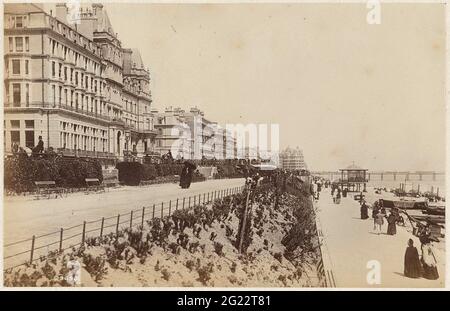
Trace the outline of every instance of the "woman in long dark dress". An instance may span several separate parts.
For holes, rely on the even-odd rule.
[[[369,218],[368,213],[368,208],[367,204],[363,201],[363,202],[360,209],[361,219],[365,219]]]
[[[387,219],[388,224],[387,233],[389,235],[395,235],[396,233],[396,221],[397,217],[392,213],[391,212]]]
[[[189,188],[192,181],[193,174],[196,168],[196,166],[195,164],[188,161],[186,161],[183,170],[183,178],[184,179],[180,180],[180,186],[182,186],[182,188],[187,189]]]
[[[421,271],[422,269],[420,261],[418,252],[416,248],[413,244],[413,240],[409,238],[408,245],[408,246],[405,253],[404,262],[404,274],[406,277],[413,278],[419,278],[421,275]]]
[[[187,162],[185,162],[185,163],[180,174],[180,182],[179,184],[181,188],[185,189],[186,187],[187,176],[188,174],[188,169]]]

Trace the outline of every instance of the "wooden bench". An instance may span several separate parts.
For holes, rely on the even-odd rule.
[[[96,192],[100,191],[104,191],[104,185],[101,184],[98,178],[86,178],[85,180],[87,187],[86,193],[89,194],[90,192],[91,191]]]
[[[64,193],[64,188],[59,187],[55,187],[56,185],[55,181],[35,181],[34,184],[35,184],[37,188],[36,199],[40,199],[42,197],[50,198],[52,194],[55,194],[55,198],[58,198],[59,195],[61,198]]]
[[[105,188],[106,186],[106,189],[108,189],[112,187],[115,188],[117,185],[118,187],[119,181],[114,179],[115,180],[110,179],[108,180],[103,180],[103,183],[102,183]]]

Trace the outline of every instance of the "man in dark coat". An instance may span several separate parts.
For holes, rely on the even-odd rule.
[[[417,249],[413,245],[413,240],[409,238],[408,245],[408,246],[405,253],[404,260],[404,274],[406,277],[413,278],[419,278],[421,275],[421,271],[422,269]]]
[[[44,150],[44,143],[42,139],[42,136],[39,136],[38,139],[39,139],[38,143],[32,150],[33,153],[42,153]]]

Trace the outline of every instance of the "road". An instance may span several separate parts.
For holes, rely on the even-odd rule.
[[[374,232],[372,218],[365,220],[360,220],[360,212],[359,203],[351,197],[343,198],[339,205],[333,203],[329,188],[321,193],[319,200],[315,204],[318,209],[317,214],[320,220],[324,244],[322,248],[325,256],[330,259],[331,270],[337,287],[349,287],[353,288],[368,287],[390,287],[438,288],[444,286],[445,274],[445,240],[435,244],[435,248],[438,262],[438,270],[441,277],[437,280],[428,280],[423,278],[415,279],[408,278],[403,275],[404,256],[408,239],[412,237],[420,255],[420,243],[417,237],[413,236],[409,224],[405,227],[397,226],[397,234],[393,236],[385,234],[387,227],[386,221],[381,235]],[[380,284],[370,284],[367,280],[368,273],[378,261],[381,275]],[[369,209],[369,217],[371,213]]]
[[[14,242],[29,239],[34,235],[38,236],[44,234],[57,231],[63,228],[79,225],[85,221],[89,222],[98,220],[102,218],[114,217],[119,214],[126,214],[133,210],[140,209],[145,206],[149,209],[146,213],[151,213],[151,208],[155,203],[158,207],[156,216],[160,215],[160,203],[165,202],[165,209],[170,199],[173,205],[178,197],[181,205],[182,199],[186,197],[186,207],[188,203],[188,198],[191,197],[194,204],[194,196],[201,194],[203,200],[203,193],[211,193],[217,191],[238,187],[244,185],[244,179],[224,179],[222,180],[209,180],[204,182],[192,183],[190,189],[181,189],[176,183],[154,185],[139,187],[124,186],[101,193],[74,193],[62,198],[45,199],[37,200],[33,197],[5,197],[4,202],[4,245]],[[30,248],[30,243],[26,242],[22,245],[4,248],[4,256]],[[59,235],[48,237],[48,241],[56,241]],[[74,228],[78,233],[82,228]],[[38,240],[43,243],[43,238]],[[97,223],[96,228],[101,224]]]

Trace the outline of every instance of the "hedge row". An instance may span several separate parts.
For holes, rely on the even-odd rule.
[[[86,186],[85,178],[98,178],[101,183],[103,179],[101,164],[95,159],[63,158],[58,156],[42,158],[38,158],[21,155],[4,159],[4,184],[5,190],[17,193],[27,192],[35,190],[35,181],[55,181],[57,187],[80,188]]]
[[[141,164],[137,162],[119,162],[116,166],[119,172],[119,181],[124,183],[127,185],[139,185],[140,182],[143,181],[153,180],[159,177],[171,176],[180,174],[184,164]]]
[[[234,165],[230,164],[230,165],[225,164],[223,165],[217,165],[217,171],[218,171],[215,177],[216,178],[232,178],[243,177],[242,171],[239,171],[237,167]]]

